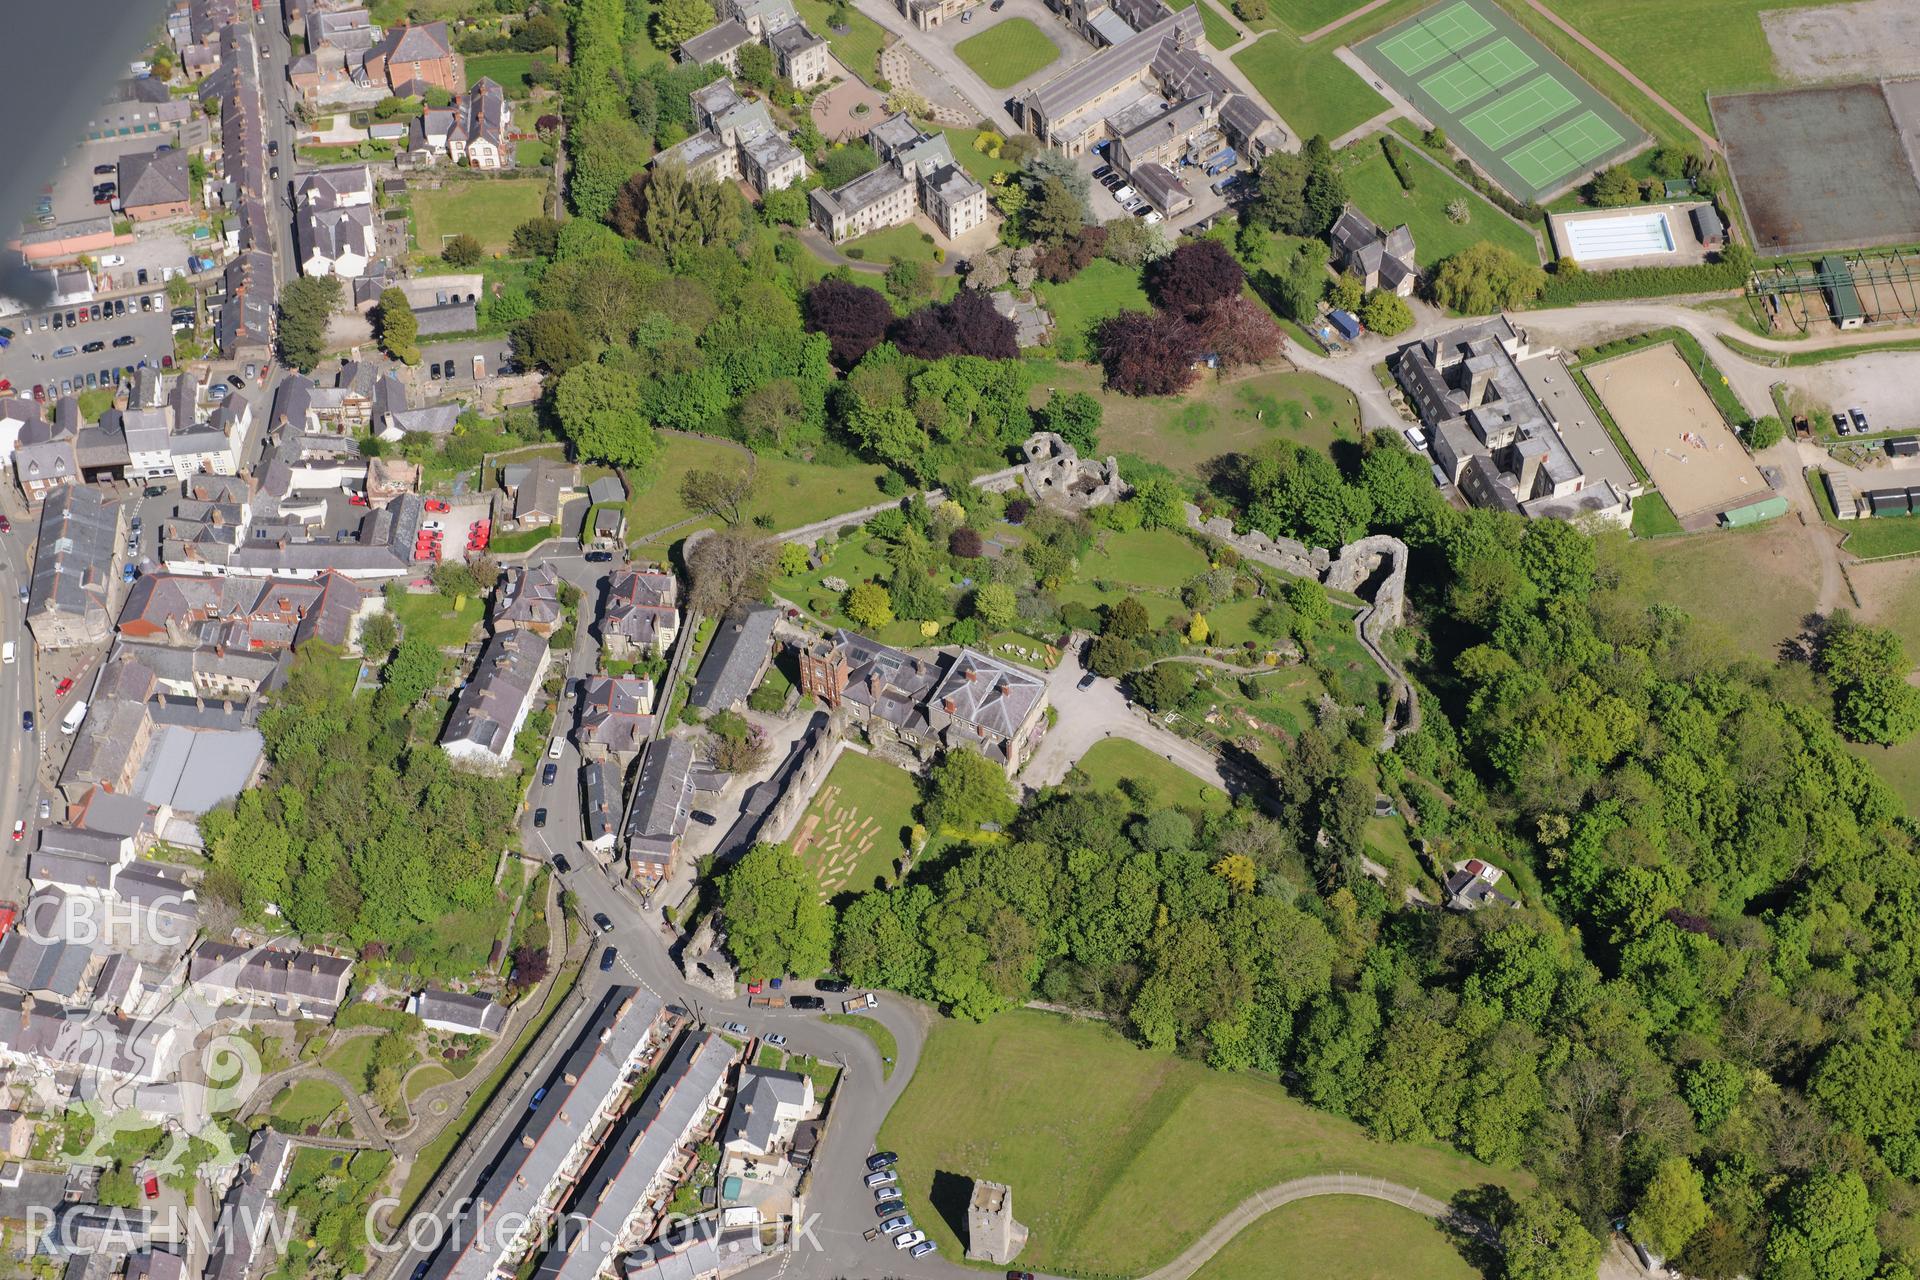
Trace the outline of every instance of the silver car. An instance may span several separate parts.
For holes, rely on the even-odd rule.
[[[867,1186],[874,1187],[895,1183],[897,1179],[897,1173],[891,1169],[884,1169],[867,1174],[864,1180]]]
[[[881,1223],[879,1229],[884,1233],[890,1235],[912,1229],[914,1224],[911,1216],[903,1214],[889,1219]]]

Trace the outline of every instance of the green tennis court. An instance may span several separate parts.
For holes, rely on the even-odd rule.
[[[1465,48],[1494,31],[1493,25],[1466,0],[1460,1],[1424,19],[1378,46],[1381,53],[1405,74],[1413,74],[1437,62],[1448,54]]]
[[[1577,169],[1607,152],[1622,141],[1621,136],[1595,113],[1588,111],[1568,121],[1506,156],[1504,161],[1524,180],[1540,186],[1564,173]]]
[[[1580,98],[1548,72],[1463,118],[1463,123],[1483,144],[1496,151],[1525,134],[1543,126],[1579,104]]]
[[[1456,111],[1513,81],[1538,64],[1507,37],[1502,37],[1497,41],[1474,50],[1452,65],[1422,81],[1420,85],[1444,110]]]

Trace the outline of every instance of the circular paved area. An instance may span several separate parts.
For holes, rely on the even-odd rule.
[[[884,96],[857,80],[849,77],[815,99],[811,108],[813,123],[830,142],[843,141],[862,136],[884,116]],[[856,109],[864,106],[866,110],[862,113]]]

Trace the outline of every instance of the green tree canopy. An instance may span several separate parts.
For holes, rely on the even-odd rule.
[[[728,948],[742,976],[752,980],[786,976],[806,978],[825,972],[830,962],[833,933],[833,909],[822,900],[818,879],[786,845],[761,843],[754,846],[718,879],[720,907],[727,924]]]

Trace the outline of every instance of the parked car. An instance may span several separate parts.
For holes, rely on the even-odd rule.
[[[844,993],[850,989],[850,985],[847,981],[833,978],[822,978],[816,980],[814,984],[817,990],[830,993]]]
[[[818,1011],[825,1009],[825,1001],[821,997],[801,995],[797,995],[790,998],[789,1007],[795,1010]]]
[[[65,345],[56,349],[53,354],[55,358],[66,358],[78,354],[78,348],[71,345]]]
[[[897,1173],[891,1169],[884,1169],[867,1174],[864,1179],[865,1184],[871,1187],[876,1187],[896,1183],[898,1179]]]
[[[13,841],[18,842],[24,838],[25,830],[25,823],[24,819],[16,819],[12,832],[12,837]]]
[[[1849,411],[1854,431],[1859,434],[1865,434],[1870,430],[1868,419],[1864,412],[1859,407],[1853,407]]]
[[[891,1167],[897,1163],[897,1153],[890,1151],[880,1151],[867,1157],[866,1163],[869,1170],[878,1170]]]
[[[51,807],[50,802],[47,798],[43,797],[39,800],[38,811],[38,816],[40,820],[45,821],[49,819],[51,814]]]
[[[602,911],[593,915],[593,921],[597,929],[602,933],[612,932],[613,926],[613,920]]]
[[[122,298],[112,299],[113,314],[117,317],[124,316],[127,310],[126,301]]]
[[[937,1250],[937,1245],[930,1240],[924,1240],[913,1245],[908,1251],[909,1257],[916,1260]]]
[[[430,513],[443,514],[450,511],[450,505],[444,501],[432,499],[427,499],[424,504],[425,510]]]
[[[546,825],[548,816],[548,809],[545,807],[540,807],[535,809],[533,817],[533,824],[536,829],[542,828]]]
[[[92,172],[97,176],[103,175],[110,176],[117,174],[117,165],[110,163],[102,163],[95,166]]]
[[[137,340],[134,334],[123,334],[113,340],[111,345],[115,348],[123,348],[133,346]]]
[[[72,677],[63,677],[55,687],[55,697],[64,698],[73,688],[75,683]]]
[[[894,1242],[896,1249],[905,1250],[916,1246],[926,1241],[927,1237],[923,1231],[913,1230],[895,1237]]]
[[[569,860],[562,854],[557,853],[553,855],[552,862],[557,869],[564,874],[570,873],[572,868]]]
[[[906,1211],[905,1202],[899,1197],[895,1189],[889,1187],[886,1192],[888,1197],[875,1205],[876,1216],[885,1219]]]
[[[617,959],[617,948],[610,946],[603,950],[599,964],[600,971],[605,972],[612,970]]]
[[[1095,180],[1103,181],[1114,172],[1110,165],[1103,164],[1092,170],[1092,175]]]
[[[723,1030],[729,1033],[740,1036],[748,1036],[752,1034],[745,1025],[737,1021],[729,1021],[723,1024]]]
[[[542,773],[542,781],[544,785],[552,785],[557,777],[557,765],[552,762],[547,762],[544,767]]]
[[[29,734],[33,733],[35,726],[35,719],[33,711],[25,709],[22,713],[22,724],[23,732]]]
[[[766,1043],[771,1046],[779,1048],[783,1048],[787,1045],[787,1040],[785,1036],[777,1033],[769,1034],[766,1038]]]
[[[903,1214],[889,1218],[880,1224],[880,1230],[884,1233],[890,1234],[910,1230],[913,1226],[913,1221],[911,1217]]]
[[[1076,684],[1076,688],[1083,691],[1091,687],[1097,682],[1098,678],[1097,672],[1087,671]]]
[[[166,495],[168,491],[167,485],[162,484],[155,484],[144,487],[143,494],[146,497],[161,497]]]
[[[691,819],[703,825],[710,826],[717,826],[717,821],[713,815],[699,810],[694,810],[689,813]]]
[[[613,558],[612,553],[607,551],[593,551],[585,554],[584,560],[589,563],[609,563]]]

